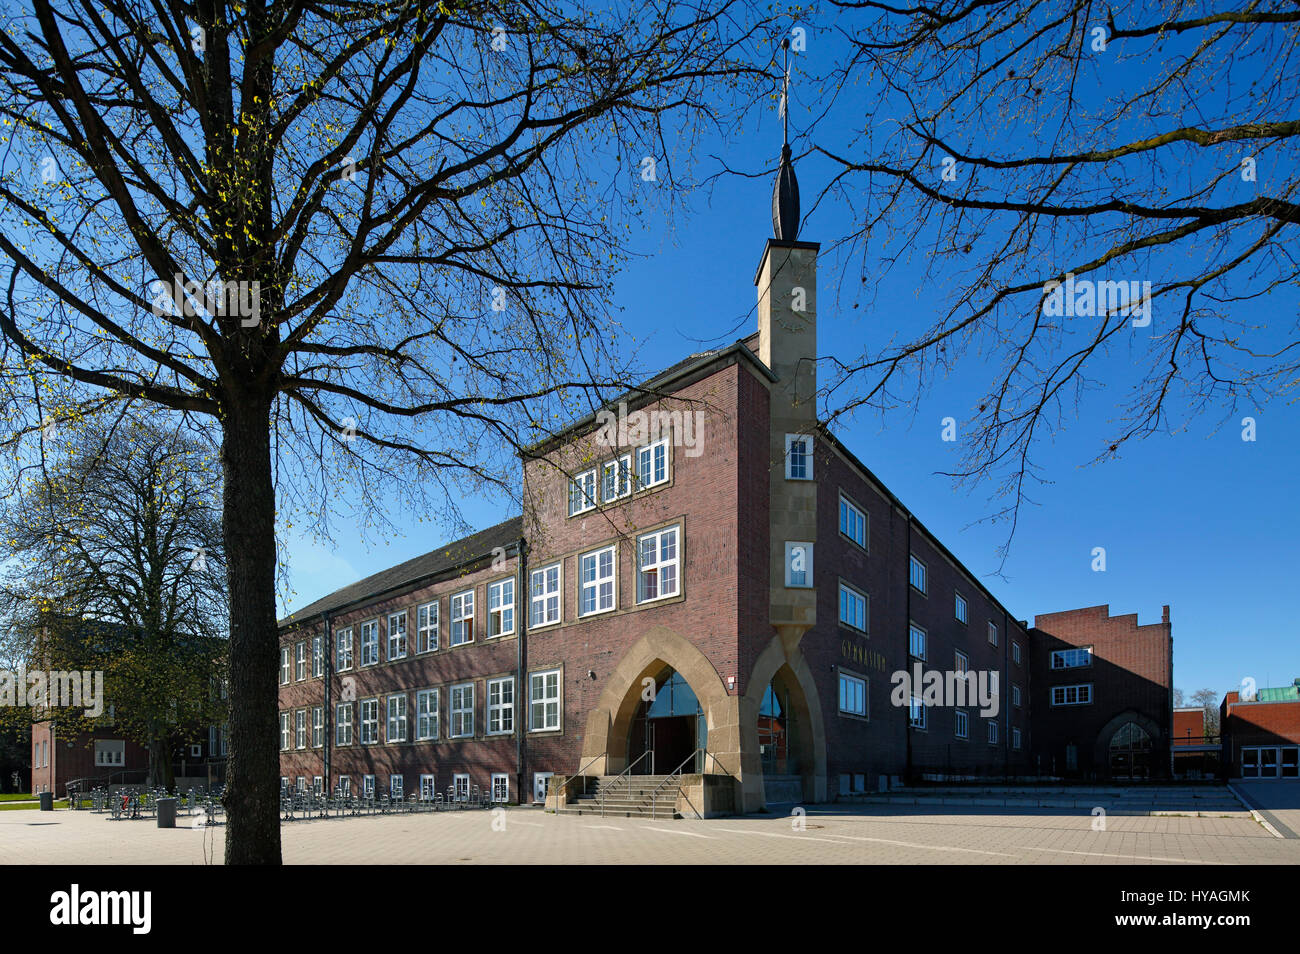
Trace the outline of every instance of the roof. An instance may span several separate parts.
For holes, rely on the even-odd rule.
[[[452,542],[355,582],[307,605],[279,621],[281,627],[304,621],[328,611],[334,611],[460,567],[489,555],[497,548],[509,549],[519,542],[522,535],[522,516],[515,516],[501,523]]]

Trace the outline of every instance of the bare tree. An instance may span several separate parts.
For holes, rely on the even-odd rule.
[[[1205,714],[1205,735],[1207,739],[1217,737],[1219,733],[1219,703],[1222,695],[1213,689],[1206,688],[1197,691],[1192,695],[1191,700],[1193,704],[1203,707]]]
[[[624,254],[629,216],[671,201],[674,165],[705,125],[735,121],[728,102],[747,103],[762,71],[746,66],[751,22],[731,0],[663,0],[591,12],[543,1],[326,0],[30,0],[31,9],[7,16],[0,37],[0,110],[10,134],[0,187],[0,249],[11,259],[0,322],[8,347],[2,371],[24,419],[13,433],[33,434],[41,416],[57,420],[92,413],[124,395],[220,425],[230,612],[230,749],[226,862],[279,864],[275,577],[277,504],[320,524],[343,479],[373,503],[385,482],[398,482],[430,512],[454,510],[456,490],[513,484],[502,453],[566,417],[597,388],[622,383],[607,279]]]
[[[1085,413],[1110,414],[1113,429],[1094,460],[1113,458],[1127,442],[1182,425],[1197,414],[1245,416],[1242,435],[1253,440],[1254,414],[1272,397],[1294,386],[1300,351],[1295,316],[1297,193],[1300,8],[1256,0],[1232,10],[1197,0],[1160,0],[1113,6],[1092,0],[979,2],[952,0],[910,6],[872,0],[830,0],[847,53],[815,88],[839,89],[842,102],[820,104],[825,115],[804,138],[838,170],[814,204],[850,204],[857,226],[842,239],[845,303],[857,307],[900,268],[920,270],[918,318],[882,309],[873,316],[868,344],[831,356],[827,397],[832,417],[909,404],[927,383],[965,364],[988,365],[990,377],[962,429],[963,458],[952,474],[959,480],[990,478],[1006,506],[990,516],[1010,520],[1009,544],[1020,505],[1045,473],[1033,460],[1033,449]],[[1099,410],[1091,390],[1114,387],[1113,409]]]
[[[173,750],[202,727],[222,720],[214,685],[224,672],[227,603],[224,548],[220,524],[220,479],[215,450],[153,421],[130,418],[102,433],[91,427],[65,427],[50,442],[58,447],[53,461],[32,471],[0,510],[0,557],[8,568],[0,587],[0,616],[6,623],[7,654],[44,669],[103,671],[103,696],[113,706],[116,729],[149,750],[149,782],[171,786]],[[60,726],[73,731],[92,728],[97,716],[75,709],[59,713]],[[49,718],[47,713],[32,710],[30,717]]]

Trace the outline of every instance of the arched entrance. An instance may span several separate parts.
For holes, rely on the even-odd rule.
[[[1112,736],[1108,746],[1109,754],[1109,774],[1111,778],[1149,778],[1151,773],[1152,739],[1146,730],[1132,720],[1121,725]]]
[[[753,680],[746,693],[746,705],[742,711],[746,772],[743,778],[745,811],[755,811],[767,804],[812,802],[825,800],[825,737],[815,685],[806,662],[796,650],[788,657],[778,637],[774,639],[755,662]]]
[[[654,678],[653,686],[646,680],[641,701],[631,722],[627,743],[627,764],[633,766],[632,774],[669,774],[680,768],[687,773],[703,772],[701,750],[708,750],[708,725],[698,698],[685,679],[669,666],[665,666]]]

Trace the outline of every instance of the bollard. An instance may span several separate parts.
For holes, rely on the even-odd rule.
[[[176,828],[176,815],[177,799],[173,797],[157,798],[157,828]]]
[[[39,811],[53,811],[53,792],[41,792],[39,795]]]

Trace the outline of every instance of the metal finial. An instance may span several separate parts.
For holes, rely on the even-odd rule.
[[[780,111],[784,122],[783,131],[783,142],[779,167],[772,198],[772,213],[774,237],[782,241],[793,241],[797,238],[800,210],[798,187],[792,162],[788,138],[788,126],[789,106],[788,97],[790,73],[789,68],[790,39],[784,38],[781,44],[785,54],[784,78],[780,106]]]

